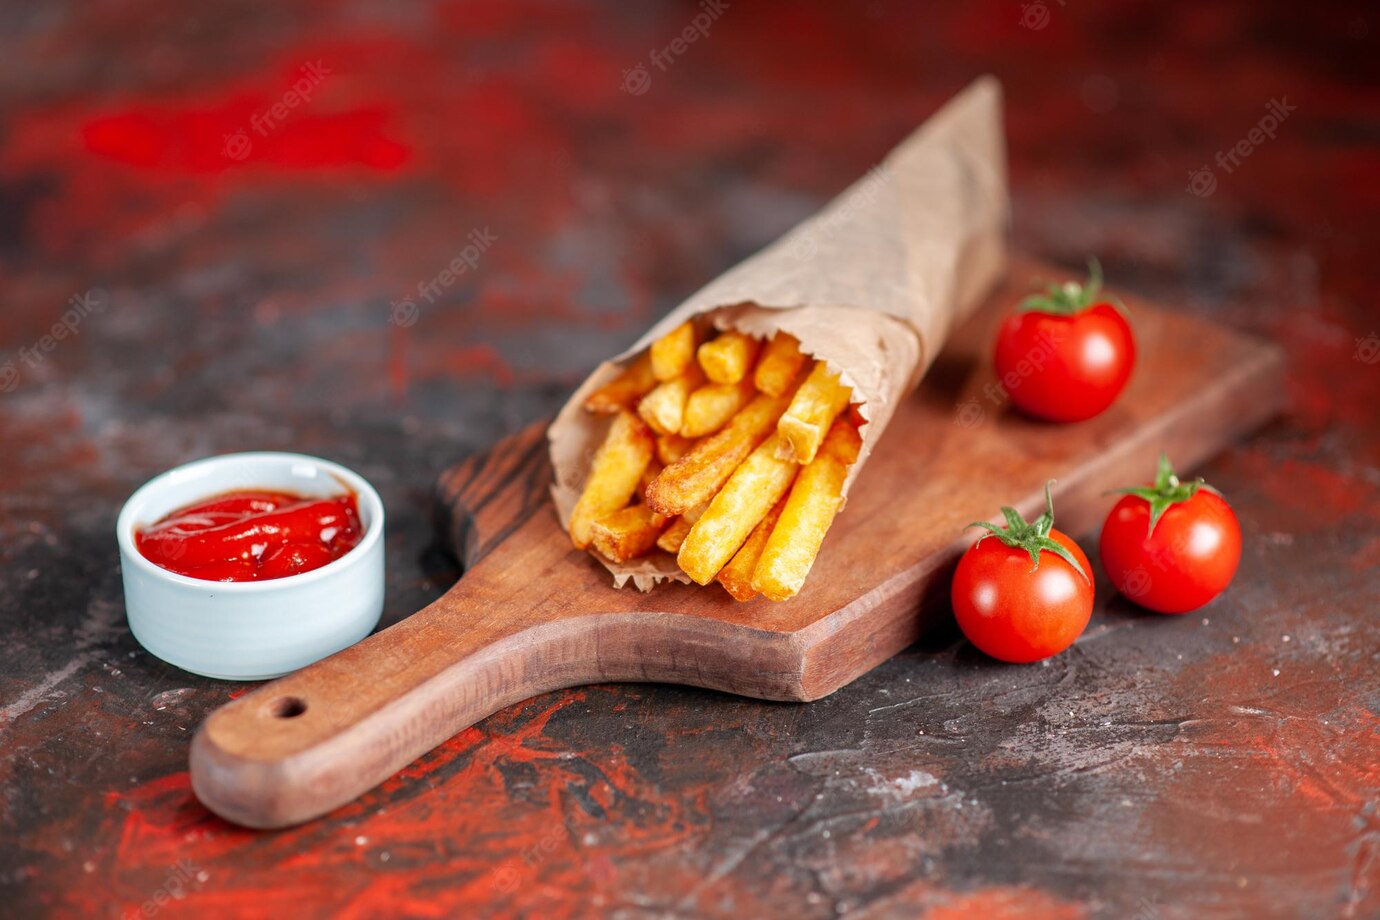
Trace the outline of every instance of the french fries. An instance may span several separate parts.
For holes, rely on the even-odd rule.
[[[689,510],[684,514],[674,519],[658,539],[656,545],[661,549],[673,554],[677,553],[693,525],[703,513],[706,505],[700,505]]]
[[[856,461],[861,444],[861,437],[847,419],[838,419],[832,425],[815,459],[802,468],[791,489],[778,520],[769,537],[754,570],[751,587],[771,600],[786,600],[798,593],[811,569],[821,545],[841,502],[842,490],[849,466]]]
[[[686,454],[695,445],[693,440],[677,434],[657,436],[656,443],[656,457],[663,466],[672,464]]]
[[[680,433],[682,437],[692,439],[711,434],[723,427],[756,394],[753,385],[748,379],[735,384],[721,384],[711,383],[701,387],[690,394],[685,406]]]
[[[634,495],[635,498],[639,498],[644,495],[647,487],[660,473],[664,469],[664,465],[654,454],[643,471],[639,479]]]
[[[786,499],[782,498],[754,528],[743,545],[727,564],[717,574],[716,579],[735,600],[748,601],[759,593],[752,587],[752,579],[757,563],[784,506]]]
[[[664,470],[646,489],[646,501],[653,509],[665,515],[683,514],[686,510],[713,497],[738,466],[771,432],[789,402],[788,396],[771,397],[760,393],[746,406],[718,433],[700,442],[687,454]]]
[[[800,351],[800,343],[794,336],[779,331],[763,348],[754,375],[755,389],[772,396],[782,396],[797,378],[808,357]]]
[[[575,548],[584,549],[591,543],[593,523],[609,514],[627,506],[654,452],[654,437],[645,424],[631,412],[621,411],[614,419],[607,435],[594,457],[584,490],[571,513],[570,535]]]
[[[823,362],[816,362],[803,384],[797,389],[789,406],[778,423],[778,431],[788,443],[788,456],[803,464],[811,462],[833,421],[848,404],[852,390],[839,383],[838,375],[830,371]]]
[[[645,554],[651,550],[667,525],[668,519],[656,513],[643,504],[631,505],[606,516],[595,522],[591,528],[591,542],[595,550],[613,562],[622,563]]]
[[[689,364],[681,375],[659,384],[638,403],[638,413],[657,434],[666,435],[679,433],[683,423],[685,408],[690,395],[704,383],[704,377],[697,365]]]
[[[728,331],[699,346],[697,354],[698,362],[709,381],[719,384],[734,384],[744,379],[755,360],[760,347],[758,340],[741,332]]]
[[[780,435],[773,435],[765,441],[737,468],[690,530],[678,553],[677,560],[681,569],[701,586],[711,581],[739,549],[753,529],[790,487],[799,466],[794,461],[779,458]]]
[[[698,338],[694,324],[687,321],[666,335],[652,343],[649,350],[650,364],[654,377],[658,381],[670,381],[682,375],[694,362]]]
[[[632,409],[638,401],[654,388],[657,381],[653,374],[650,356],[644,354],[636,359],[610,382],[597,389],[587,397],[583,405],[586,410],[600,414],[613,414],[621,410]]]
[[[688,322],[669,332],[584,401],[587,411],[614,416],[569,519],[571,543],[619,565],[657,551],[673,554],[683,572],[702,586],[716,579],[734,599],[745,602],[760,594],[771,600],[785,600],[799,593],[841,503],[843,482],[860,449],[863,418],[837,373],[802,352],[799,341],[783,332],[765,343],[733,330],[702,341],[704,326]]]

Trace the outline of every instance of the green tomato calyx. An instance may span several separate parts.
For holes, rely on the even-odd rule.
[[[1061,316],[1072,316],[1094,305],[1099,302],[1103,278],[1100,264],[1096,258],[1089,258],[1089,279],[1084,283],[1069,281],[1059,284],[1049,284],[1045,292],[1028,295],[1017,305],[1016,312],[1038,312]]]
[[[1218,491],[1205,483],[1201,477],[1187,483],[1182,482],[1174,470],[1166,453],[1162,452],[1159,459],[1154,485],[1150,487],[1130,488],[1115,490],[1111,494],[1133,495],[1146,501],[1150,507],[1150,518],[1147,539],[1152,536],[1159,521],[1166,511],[1175,504],[1188,501],[1201,489],[1220,495]]]
[[[1054,553],[1073,567],[1086,582],[1091,583],[1090,578],[1080,563],[1065,546],[1050,537],[1054,522],[1052,499],[1050,491],[1052,480],[1045,485],[1046,511],[1031,522],[1027,522],[1013,507],[1003,506],[1001,510],[1008,524],[1005,528],[985,521],[972,522],[964,528],[981,527],[988,531],[975,542],[974,547],[989,537],[995,537],[1008,547],[1026,551],[1032,560],[1032,573],[1038,569],[1041,551]]]

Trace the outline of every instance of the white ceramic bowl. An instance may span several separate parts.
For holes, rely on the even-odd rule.
[[[336,463],[296,453],[254,452],[211,457],[169,470],[146,483],[131,496],[118,516],[117,529],[128,621],[135,638],[152,654],[173,665],[204,676],[223,679],[256,680],[277,677],[339,651],[370,634],[381,616],[384,590],[384,509],[378,494],[366,480]],[[213,582],[181,575],[157,566],[140,554],[133,541],[136,529],[153,523],[177,508],[226,491],[255,488],[324,496],[355,492],[364,531],[360,544],[326,566],[284,578],[253,582]]]

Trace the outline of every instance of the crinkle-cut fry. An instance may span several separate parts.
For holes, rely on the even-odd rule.
[[[856,461],[862,440],[846,418],[834,422],[814,461],[802,468],[792,487],[776,524],[762,551],[751,580],[751,587],[775,602],[795,596],[803,585],[841,502],[842,490],[849,466]]]
[[[761,444],[735,471],[692,527],[677,555],[678,566],[693,580],[701,585],[708,584],[740,548],[756,525],[787,492],[800,466],[792,461],[779,459],[777,440],[781,436],[773,435]]]
[[[656,440],[656,457],[664,467],[677,461],[693,447],[695,442],[691,439],[676,434],[658,436]]]
[[[684,514],[673,519],[670,524],[657,540],[657,546],[667,552],[674,554],[678,552],[695,521],[702,515],[707,505],[697,505]]]
[[[852,389],[839,383],[839,375],[830,371],[824,362],[817,361],[803,384],[798,388],[788,408],[779,420],[777,430],[789,444],[789,457],[803,464],[811,462],[833,421],[848,404]]]
[[[572,542],[576,548],[585,549],[590,545],[592,525],[598,520],[628,505],[654,452],[654,436],[642,420],[631,412],[621,411],[613,420],[605,439],[595,454],[583,491],[572,511],[569,523]]]
[[[772,431],[790,400],[789,393],[775,398],[760,393],[732,418],[725,427],[715,434],[698,442],[687,454],[668,466],[646,489],[646,501],[654,510],[667,515],[683,514],[689,509],[712,498],[737,467]]]
[[[587,396],[583,406],[588,411],[603,414],[613,414],[624,409],[631,410],[637,402],[655,387],[657,381],[653,374],[650,357],[643,353],[625,368],[612,380]]]
[[[597,552],[612,561],[620,564],[649,553],[667,525],[668,519],[643,505],[631,505],[599,519],[591,526],[591,544]]]
[[[786,332],[778,332],[764,346],[754,372],[754,383],[758,390],[773,396],[780,396],[788,390],[796,379],[808,358],[800,349],[799,340]]]
[[[752,587],[752,579],[759,558],[787,500],[783,497],[754,528],[740,549],[719,572],[716,579],[734,599],[743,602],[750,600],[759,593]]]
[[[761,346],[760,340],[741,332],[730,330],[699,346],[697,354],[698,362],[710,382],[721,384],[734,384],[747,378]]]
[[[680,434],[687,438],[699,438],[713,433],[721,428],[756,395],[752,383],[746,379],[735,384],[722,384],[710,383],[695,390],[686,401]]]
[[[649,351],[651,367],[655,379],[659,381],[669,381],[681,376],[694,361],[696,348],[699,341],[699,336],[693,322],[687,321],[651,344]]]
[[[680,376],[659,384],[638,403],[637,412],[657,434],[666,435],[679,433],[683,420],[686,403],[691,393],[703,385],[704,377],[697,365],[690,364]]]

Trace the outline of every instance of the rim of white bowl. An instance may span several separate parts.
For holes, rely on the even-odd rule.
[[[123,563],[127,560],[148,573],[176,584],[203,588],[214,585],[216,592],[249,594],[265,592],[327,578],[351,565],[381,539],[384,521],[384,505],[376,490],[364,477],[342,465],[324,458],[293,452],[265,451],[248,451],[206,457],[168,469],[143,484],[126,500],[117,518],[116,533]],[[341,484],[355,493],[363,518],[364,504],[369,506],[371,523],[366,526],[360,542],[338,558],[320,567],[301,573],[260,581],[213,581],[180,574],[157,565],[142,554],[134,543],[135,511],[174,478],[202,468],[247,461],[264,460],[314,464],[337,479]],[[240,486],[231,485],[220,491],[229,491],[238,488],[255,488],[251,483]]]

